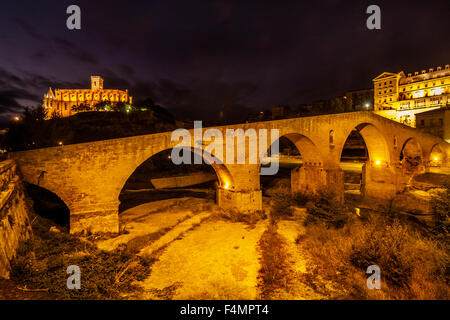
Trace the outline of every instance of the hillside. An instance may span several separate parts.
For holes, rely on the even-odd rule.
[[[161,132],[170,131],[175,129],[175,121],[171,115],[167,113],[150,111],[136,111],[128,113],[120,112],[83,112],[69,117],[44,120],[39,117],[32,114],[25,115],[18,121],[12,122],[9,127],[9,131],[2,137],[1,146],[9,151],[14,151],[70,144],[109,139]]]

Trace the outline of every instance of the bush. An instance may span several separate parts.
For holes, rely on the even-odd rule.
[[[91,242],[77,238],[72,235],[62,232],[57,233],[48,231],[51,225],[48,220],[38,217],[33,226],[34,238],[22,244],[16,256],[11,263],[11,279],[30,289],[43,289],[59,298],[68,299],[120,299],[124,293],[130,294],[141,289],[134,285],[134,281],[142,280],[149,276],[154,259],[152,258],[147,259],[135,255],[135,250],[124,245],[119,246],[116,250],[109,252],[99,250]],[[66,270],[69,265],[78,265],[81,270],[81,290],[67,290],[66,283],[68,276]]]
[[[244,223],[251,226],[254,226],[258,221],[266,219],[267,217],[264,211],[260,211],[249,213],[244,213],[238,210],[232,209],[228,209],[230,210],[219,210],[219,215],[218,213],[219,218],[221,218],[226,220],[230,220],[232,222],[239,222]]]
[[[413,270],[414,257],[409,256],[408,247],[412,246],[410,236],[406,227],[402,226],[396,221],[392,226],[388,225],[387,226],[377,225],[372,230],[372,226],[366,226],[370,232],[365,232],[355,239],[352,245],[352,251],[349,257],[352,264],[362,270],[364,270],[371,265],[378,265],[383,272],[384,279],[397,286],[407,286]]]
[[[435,216],[435,220],[434,233],[440,235],[443,240],[449,242],[450,224],[450,197],[449,193],[450,187],[450,183],[447,183],[445,190],[447,191],[442,192],[435,197],[433,203],[433,212]]]
[[[314,201],[308,201],[306,204],[308,215],[304,221],[304,225],[315,224],[315,223],[324,222],[327,228],[333,227],[336,228],[342,228],[348,221],[351,216],[350,210],[344,205],[336,200],[335,196],[322,193],[320,193]]]
[[[285,217],[289,217],[293,215],[293,208],[292,210],[293,200],[289,188],[283,187],[279,187],[272,190],[270,195],[272,204],[272,219],[279,219]]]
[[[305,236],[301,243],[310,255],[311,261],[309,266],[311,279],[306,279],[319,288],[319,284],[325,280],[332,283],[332,288],[321,288],[324,293],[333,297],[365,299],[449,299],[449,254],[448,248],[435,238],[426,237],[411,229],[409,225],[401,223],[397,220],[391,223],[390,217],[378,216],[373,216],[366,221],[351,219],[340,229],[328,228],[325,221],[320,221],[307,227]],[[365,273],[369,265],[378,265],[381,270],[381,290],[369,290],[366,286],[366,280],[368,276]]]

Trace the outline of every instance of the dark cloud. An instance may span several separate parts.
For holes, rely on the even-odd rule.
[[[232,16],[233,5],[232,1],[214,1],[210,6],[216,11],[217,17],[218,22],[221,23],[228,21]]]
[[[7,70],[0,68],[0,123],[4,124],[8,120],[15,114],[20,113],[24,107],[33,107],[42,103],[42,97],[43,95],[49,87],[58,88],[83,88],[83,83],[65,81],[59,81],[51,78],[47,78],[38,74],[26,72],[20,77]]]
[[[47,53],[43,50],[39,50],[32,54],[31,58],[34,60],[34,59],[39,60],[44,60],[48,58],[48,57]]]
[[[20,100],[37,101],[38,100],[38,96],[31,93],[27,90],[19,88],[9,87],[1,81],[0,82],[0,127],[5,125],[13,116],[19,113],[23,110],[25,106],[19,102]]]
[[[2,98],[3,106],[26,103],[16,96],[23,93],[25,98],[37,97],[31,103],[39,104],[43,93],[51,86],[55,88],[89,88],[89,75],[102,75],[105,80],[105,88],[129,89],[136,101],[150,97],[170,109],[180,117],[214,118],[222,107],[231,106],[244,112],[244,106],[257,110],[269,108],[274,105],[307,103],[341,94],[348,90],[372,87],[371,80],[383,71],[401,71],[412,72],[449,63],[450,42],[444,30],[449,30],[448,0],[422,1],[376,1],[382,12],[382,30],[372,31],[366,28],[366,9],[370,2],[329,0],[319,1],[246,1],[230,0],[200,1],[80,0],[76,2],[82,9],[82,30],[70,31],[65,27],[67,2],[44,0],[27,4],[29,10],[24,10],[22,0],[7,3],[0,12],[1,48],[0,72],[1,90],[12,95]]]
[[[28,23],[20,18],[16,18],[15,21],[25,32],[28,35],[38,40],[45,40],[45,37],[32,26]]]
[[[247,99],[259,91],[255,84],[243,82],[237,83],[230,83],[214,80],[208,81],[200,80],[194,81],[188,85],[177,83],[167,79],[163,79],[155,83],[140,83],[134,87],[132,92],[142,96],[146,93],[150,93],[155,100],[182,119],[189,119],[194,120],[198,119],[209,120],[216,120],[221,109],[238,105],[242,106],[248,103]],[[244,109],[240,108],[241,115],[245,116],[246,114]]]
[[[78,62],[90,64],[94,65],[99,63],[98,59],[95,55],[90,52],[79,47],[74,43],[70,41],[58,37],[54,39],[54,44],[56,44],[56,47],[62,50],[66,54]]]
[[[109,35],[105,37],[105,39],[106,43],[110,50],[117,51],[123,50],[127,45],[127,41],[125,40],[121,37],[114,35]]]
[[[23,79],[12,73],[4,69],[0,68],[0,83],[1,83],[3,87],[12,86],[20,86],[22,87],[27,85],[27,84]]]
[[[120,71],[124,73],[125,74],[129,75],[129,76],[134,74],[135,72],[134,70],[130,65],[126,64],[120,64],[119,67]]]

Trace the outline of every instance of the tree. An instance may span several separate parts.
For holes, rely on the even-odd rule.
[[[34,108],[25,107],[19,121],[15,120],[12,121],[9,126],[9,130],[7,134],[6,142],[9,150],[16,150],[32,148],[42,144],[43,142],[43,128],[45,127],[44,122],[47,116],[47,112],[45,108],[41,106],[38,106]]]
[[[175,120],[174,116],[167,110],[163,107],[155,103],[155,102],[152,98],[148,97],[137,106],[142,110],[143,109],[144,109],[152,112],[154,116],[170,123],[173,123]]]
[[[113,103],[112,107],[111,107],[113,111],[118,112],[126,112],[135,111],[136,109],[134,106],[128,103],[122,102],[118,102],[114,104]]]
[[[109,101],[103,101],[96,103],[93,107],[94,110],[99,111],[106,111],[110,109],[111,108],[110,103]]]
[[[85,104],[81,104],[77,106],[72,106],[72,111],[79,112],[87,111],[91,111],[92,110],[90,106]]]
[[[60,119],[62,117],[60,113],[58,113],[55,109],[50,116],[50,119]]]
[[[38,106],[34,108],[26,107],[25,108],[23,112],[22,117],[22,118],[24,122],[30,122],[43,121],[46,119],[47,113],[46,109],[42,106]]]

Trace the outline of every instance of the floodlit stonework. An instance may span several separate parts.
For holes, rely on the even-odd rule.
[[[23,186],[16,164],[12,161],[2,161],[0,164],[0,277],[9,278],[10,270],[10,261],[16,254],[16,252],[22,242],[28,239],[32,234],[29,216],[31,208],[27,202]]]
[[[446,106],[450,104],[450,65],[445,65],[445,67],[430,68],[428,71],[424,70],[420,72],[410,73],[406,75],[403,71],[398,73],[385,72],[373,79],[374,87],[374,111],[379,114],[392,120],[400,122],[416,128],[416,122],[415,115],[422,112],[428,111]]]
[[[91,89],[55,89],[49,88],[48,92],[44,95],[43,105],[46,110],[49,117],[54,113],[62,117],[72,116],[78,112],[71,107],[83,105],[91,107],[100,102],[105,101],[113,103],[123,102],[124,103],[132,103],[132,97],[129,95],[128,90],[108,89],[103,89],[103,79],[99,76],[91,76]]]
[[[412,173],[408,171],[401,159],[403,151],[408,148],[421,156],[420,172],[426,171],[433,159],[437,156],[443,165],[447,165],[450,158],[450,145],[438,137],[427,134],[377,115],[368,111],[355,112],[216,127],[224,133],[228,129],[279,129],[279,137],[284,136],[293,142],[302,155],[303,167],[294,169],[291,178],[292,191],[296,193],[314,194],[321,191],[332,192],[337,198],[342,200],[344,192],[343,172],[340,166],[341,155],[345,142],[353,130],[357,130],[363,137],[368,150],[369,159],[364,166],[362,191],[364,196],[390,199],[398,192],[403,190]],[[23,174],[25,181],[47,189],[59,196],[66,204],[70,211],[70,232],[89,230],[93,232],[119,232],[118,210],[120,193],[127,180],[140,164],[159,152],[174,148],[179,142],[171,140],[172,132],[161,133],[39,149],[10,153],[9,157],[16,160]],[[218,204],[223,208],[249,212],[254,212],[262,209],[262,196],[260,180],[261,164],[231,164],[225,159],[224,163],[212,164],[218,178],[216,194]],[[210,142],[205,141],[200,148],[205,149]],[[245,156],[248,161],[248,143],[246,143]],[[194,130],[190,130],[192,138]]]

